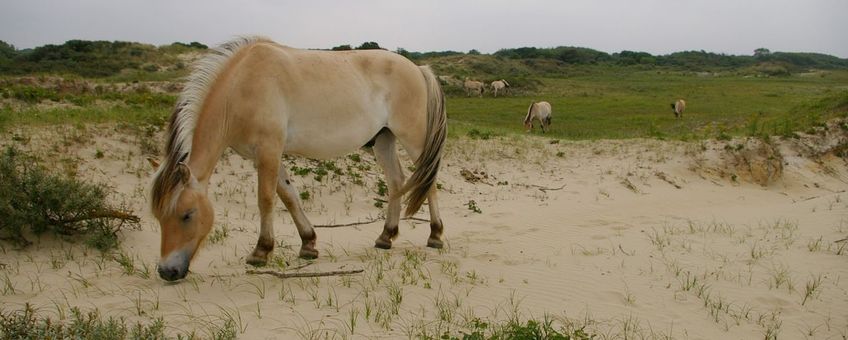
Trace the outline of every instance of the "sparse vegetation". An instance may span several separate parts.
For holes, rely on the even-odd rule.
[[[118,243],[118,232],[125,226],[136,226],[139,219],[124,208],[113,206],[107,203],[109,193],[105,186],[87,183],[78,179],[52,174],[36,163],[34,159],[23,154],[15,148],[7,147],[0,156],[0,234],[2,238],[23,246],[32,243],[24,236],[27,230],[37,235],[46,233],[61,237],[82,237],[88,245],[101,250],[106,250],[116,247]]]

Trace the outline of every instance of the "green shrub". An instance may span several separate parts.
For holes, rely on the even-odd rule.
[[[123,339],[162,339],[166,338],[164,331],[165,326],[163,321],[160,317],[148,325],[137,324],[129,329],[122,319],[117,319],[110,317],[105,321],[97,311],[84,313],[74,306],[71,310],[70,322],[65,322],[37,317],[33,308],[28,303],[22,311],[0,311],[0,338],[7,339],[96,339],[100,340]]]
[[[7,147],[0,157],[0,239],[8,240],[22,246],[30,244],[25,236],[27,229],[37,235],[47,233],[62,237],[81,237],[88,245],[101,250],[106,250],[116,247],[118,243],[117,233],[124,225],[137,226],[139,218],[122,209],[113,207],[106,203],[108,194],[105,186],[86,183],[77,179],[50,174],[32,158],[25,155],[13,147]]]

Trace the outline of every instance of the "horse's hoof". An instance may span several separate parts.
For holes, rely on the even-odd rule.
[[[441,239],[429,238],[427,243],[427,247],[428,247],[436,249],[442,249],[444,245],[443,246],[443,241],[439,240]]]
[[[252,254],[247,257],[246,262],[250,265],[256,267],[261,267],[266,265],[267,263],[267,258],[265,257],[261,257]]]
[[[386,241],[380,238],[378,238],[375,243],[375,247],[377,248],[384,249],[391,249],[392,245],[392,242],[390,241]]]
[[[309,260],[317,258],[319,253],[316,249],[312,248],[301,248],[301,249],[299,253],[299,257],[303,259],[309,259]]]

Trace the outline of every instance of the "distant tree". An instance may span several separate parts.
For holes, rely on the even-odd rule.
[[[355,49],[360,50],[364,50],[379,49],[383,49],[375,42],[365,42]]]
[[[467,54],[472,55],[479,55],[481,54],[478,50],[474,49],[470,49],[472,50],[469,50]]]
[[[408,59],[412,59],[412,56],[410,52],[403,48],[399,48],[401,47],[397,48],[396,53],[401,55]]]
[[[193,48],[200,49],[208,49],[208,46],[204,44],[194,41],[195,42],[191,42],[188,46]]]
[[[767,56],[771,54],[770,50],[766,48],[758,48],[754,50],[754,56],[756,57],[760,57]]]
[[[333,47],[331,50],[334,51],[343,51],[352,50],[353,48],[348,44],[344,44],[346,45],[341,45]]]
[[[0,58],[6,58],[10,59],[14,57],[17,53],[15,47],[12,45],[4,41],[0,40]]]

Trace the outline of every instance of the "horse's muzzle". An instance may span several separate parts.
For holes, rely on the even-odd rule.
[[[187,274],[190,261],[189,262],[189,257],[186,251],[175,251],[165,259],[159,263],[157,270],[161,278],[167,281],[173,281],[183,279]]]

